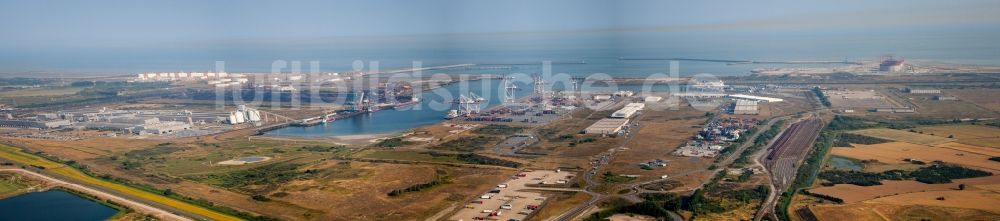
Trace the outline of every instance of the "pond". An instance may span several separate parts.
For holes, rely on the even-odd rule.
[[[852,171],[859,171],[863,170],[864,166],[861,162],[855,159],[837,156],[831,156],[827,163],[827,165],[833,169],[837,170]]]
[[[116,209],[80,196],[61,190],[51,190],[49,191],[28,193],[10,198],[0,200],[0,221],[29,220],[35,221],[60,220],[92,221],[106,220],[119,212]]]

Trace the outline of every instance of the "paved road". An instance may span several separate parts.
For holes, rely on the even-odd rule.
[[[32,171],[21,169],[0,169],[0,171],[5,171],[14,172],[38,178],[57,185],[78,191],[104,199],[109,199],[113,201],[124,205],[141,213],[152,215],[160,219],[167,220],[171,220],[190,221],[191,219],[171,213],[165,210],[160,209],[146,204],[131,200],[109,193],[81,185],[64,181]]]
[[[630,123],[630,127],[627,131],[626,138],[619,146],[609,149],[606,153],[602,153],[600,156],[604,157],[604,160],[599,160],[599,164],[593,166],[592,170],[595,173],[586,172],[584,176],[587,186],[582,189],[593,197],[590,200],[563,214],[556,218],[556,220],[561,221],[570,220],[578,216],[588,208],[589,208],[601,200],[608,197],[600,193],[593,192],[593,189],[601,185],[593,180],[593,176],[604,166],[611,161],[614,155],[617,151],[619,149],[626,146],[635,136],[635,134],[642,128],[641,120],[645,115],[640,113],[640,115],[634,118]]]

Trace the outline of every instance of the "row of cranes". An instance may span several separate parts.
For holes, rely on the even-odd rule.
[[[481,112],[482,104],[487,103],[487,99],[478,95],[473,92],[469,92],[468,96],[464,95],[459,95],[459,98],[452,103],[458,104],[459,109],[450,111],[446,118],[451,119],[460,116],[471,116],[477,114]]]

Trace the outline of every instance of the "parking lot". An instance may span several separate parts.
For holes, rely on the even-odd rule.
[[[540,171],[528,171],[517,174],[503,183],[499,184],[492,190],[482,194],[480,197],[471,201],[452,216],[448,220],[458,220],[462,221],[477,220],[499,220],[503,221],[518,220],[524,220],[531,215],[541,207],[547,199],[540,192],[535,192],[521,191],[526,189],[530,189],[529,185],[555,185],[569,183],[572,179],[575,173],[564,171],[538,170]]]

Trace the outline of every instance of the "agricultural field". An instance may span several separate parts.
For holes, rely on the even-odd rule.
[[[881,128],[876,129],[868,129],[853,131],[849,133],[873,137],[909,143],[925,145],[931,145],[954,141],[955,139],[911,132],[900,130]]]
[[[979,125],[943,125],[939,126],[931,126],[914,128],[913,130],[927,134],[940,137],[951,137],[958,139],[957,143],[967,144],[970,145],[995,148],[1000,148],[1000,128],[996,127]]]
[[[891,196],[908,193],[930,191],[938,191],[953,190],[957,189],[959,184],[965,184],[974,187],[982,186],[1000,183],[1000,176],[995,175],[993,176],[953,180],[952,183],[936,184],[928,184],[910,180],[882,180],[882,185],[866,186],[860,186],[852,184],[837,184],[833,186],[825,187],[819,187],[808,190],[811,193],[819,194],[836,197],[843,200],[846,203],[851,203],[874,199],[887,196]]]
[[[902,220],[912,221],[923,220],[990,220],[1000,214],[974,209],[967,209],[951,207],[944,207],[921,205],[892,205],[866,202],[841,205],[833,205],[829,204],[821,205],[812,205],[805,209],[810,212],[819,220],[844,221],[869,221]]]
[[[996,172],[1000,171],[1000,164],[994,161],[988,159],[993,156],[979,154],[946,148],[908,143],[898,142],[869,145],[855,144],[854,147],[834,147],[831,151],[831,155],[843,156],[860,160],[874,160],[879,163],[890,164],[911,164],[905,159],[911,159],[929,163],[933,161],[941,161],[981,169],[985,169]]]
[[[936,161],[989,172],[994,175],[982,177],[953,179],[948,183],[927,182],[932,180],[888,180],[882,179],[879,185],[863,184],[868,186],[849,184],[824,184],[823,176],[807,191],[810,195],[830,197],[844,201],[834,205],[827,199],[805,195],[796,196],[789,212],[795,214],[792,220],[808,220],[815,218],[822,220],[917,220],[925,219],[938,220],[987,220],[1000,216],[1000,195],[996,191],[1000,182],[1000,164],[989,159],[1000,154],[1000,150],[988,145],[997,145],[987,140],[996,136],[997,129],[993,127],[964,124],[949,124],[947,125],[923,126],[905,130],[883,129],[869,129],[852,131],[848,133],[888,140],[893,142],[878,141],[867,144],[854,143],[860,141],[876,141],[871,139],[849,139],[850,147],[833,147],[829,154],[834,157],[827,161],[826,170],[845,170],[841,166],[833,167],[831,163],[844,164],[843,159],[860,166],[862,173],[874,174],[892,170],[907,171],[921,171]],[[858,179],[856,182],[867,183]]]

